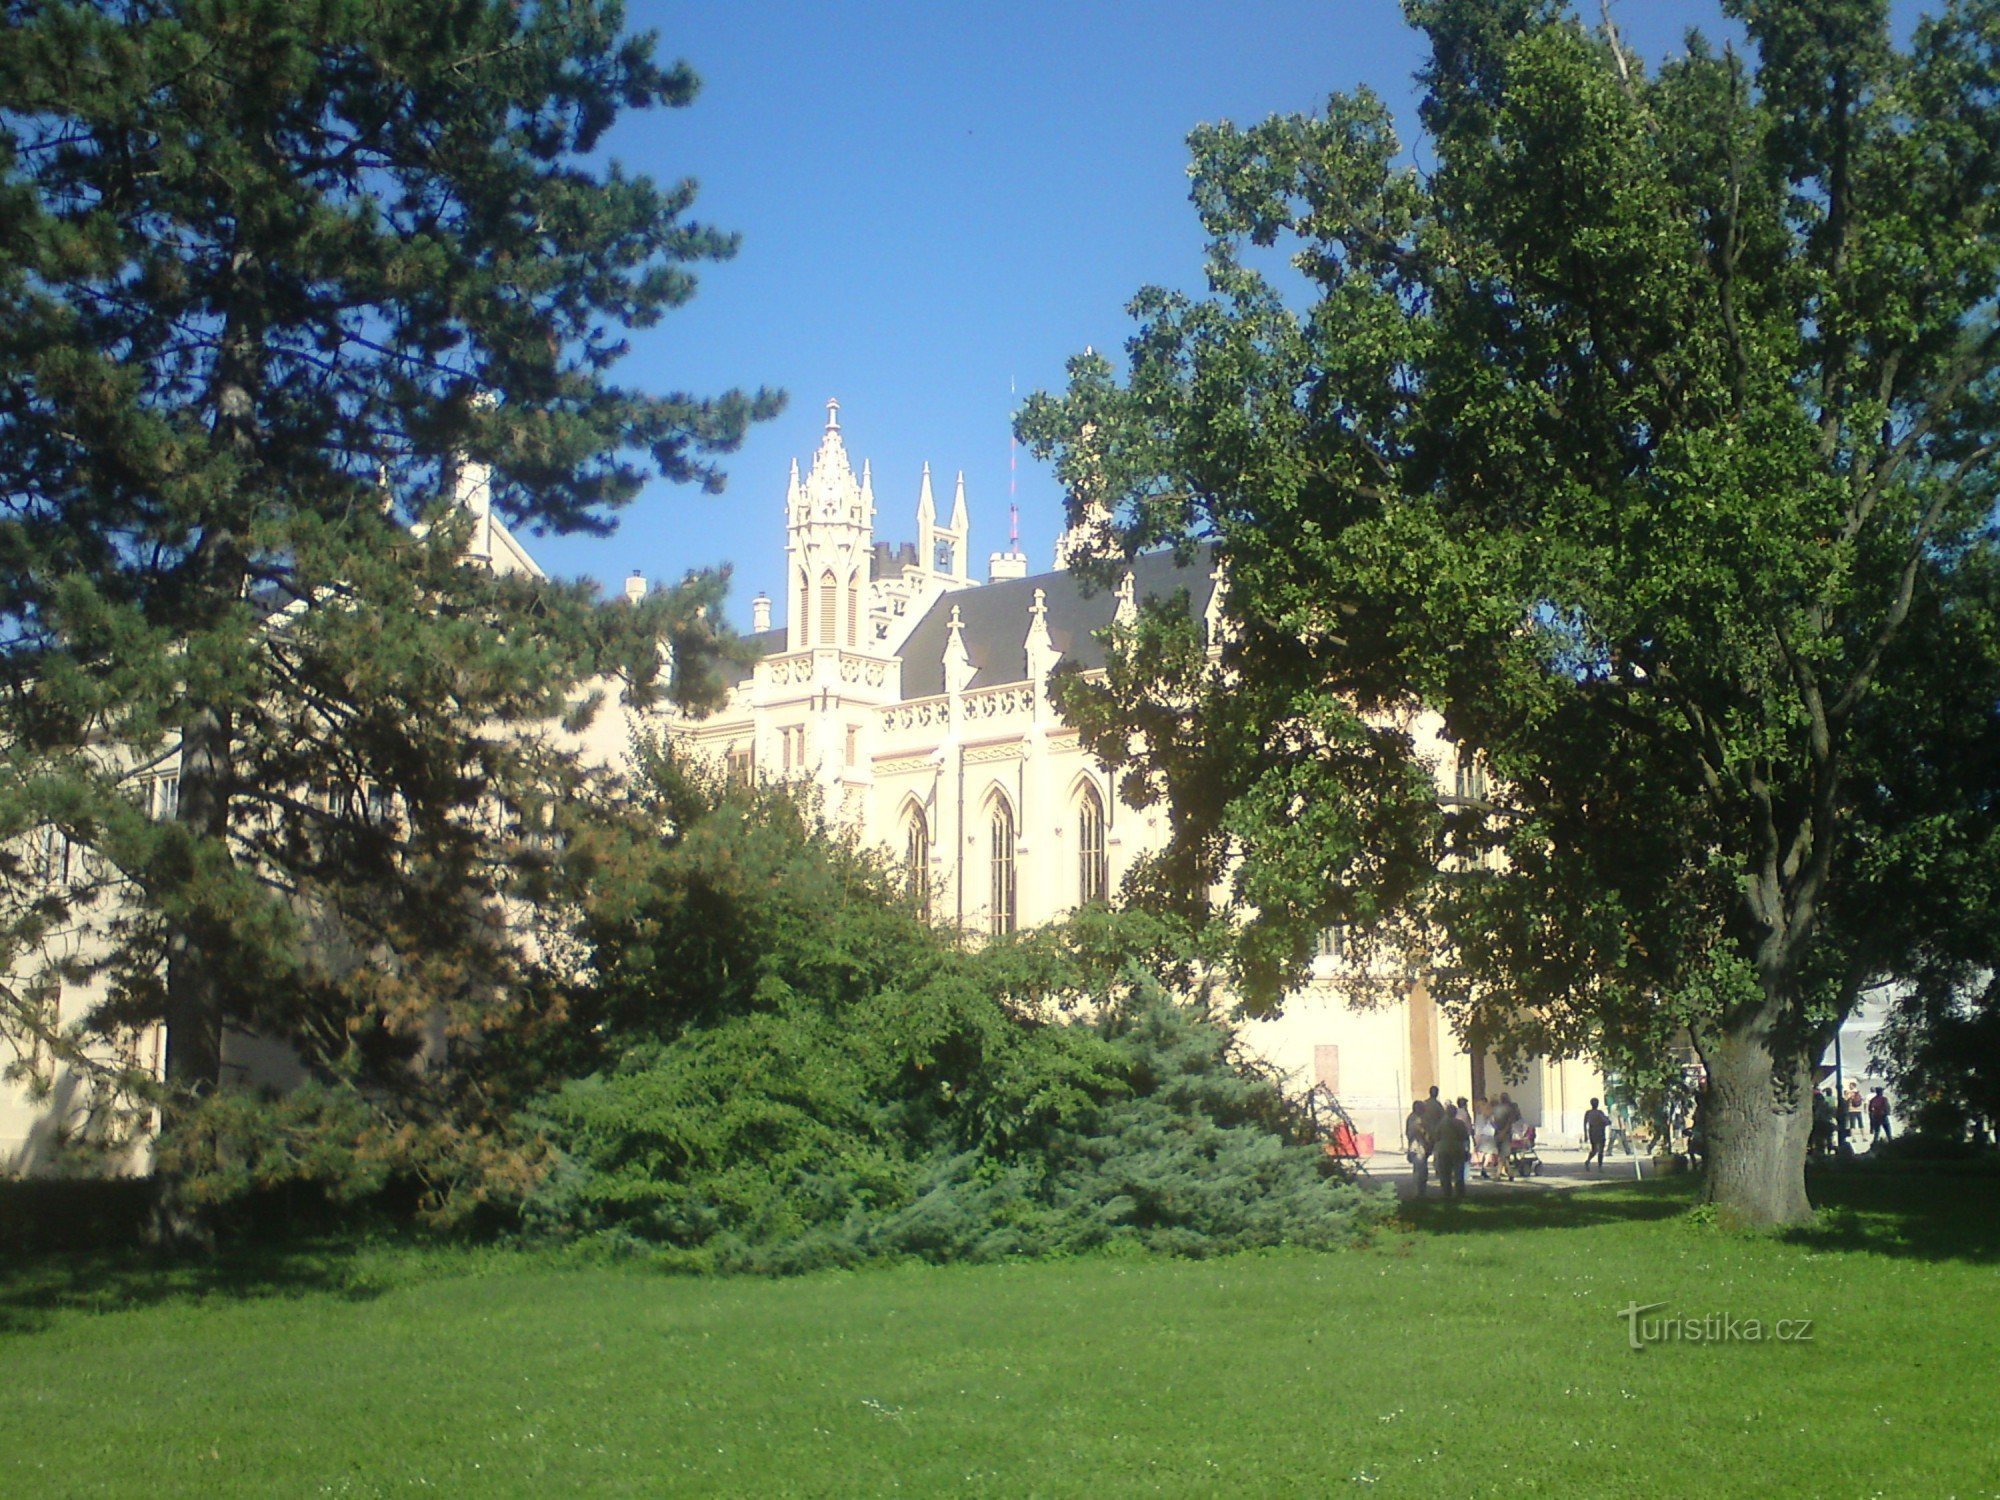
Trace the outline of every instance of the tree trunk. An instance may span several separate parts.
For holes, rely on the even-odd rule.
[[[1805,1187],[1805,1162],[1812,1121],[1813,1061],[1798,1048],[1780,1046],[1767,1019],[1761,1017],[1726,1033],[1707,1054],[1708,1092],[1702,1120],[1710,1147],[1706,1197],[1729,1227],[1783,1226],[1809,1222],[1813,1211]]]
[[[185,1111],[220,1085],[223,1008],[219,968],[222,958],[202,936],[198,914],[192,926],[184,922],[168,939],[165,1017],[165,1071],[167,1088],[159,1125],[162,1144],[173,1140]],[[189,714],[181,739],[179,819],[199,842],[227,838],[231,724],[211,705]],[[188,1196],[181,1173],[155,1168],[151,1237],[156,1246],[175,1253],[202,1253],[214,1248],[214,1231],[201,1207]]]
[[[170,935],[167,968],[165,1074],[171,1092],[190,1099],[213,1090],[220,1081],[222,1020],[217,955],[209,951],[199,934],[184,926]],[[229,728],[214,707],[204,707],[191,714],[183,732],[179,776],[179,819],[199,842],[226,838],[228,821]]]

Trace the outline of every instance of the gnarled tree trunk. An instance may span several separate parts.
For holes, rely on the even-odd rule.
[[[1812,1122],[1813,1062],[1801,1045],[1787,1044],[1764,1016],[1727,1031],[1706,1052],[1708,1090],[1703,1119],[1709,1150],[1707,1197],[1725,1224],[1734,1227],[1782,1226],[1807,1222],[1813,1215],[1805,1184],[1805,1163]]]

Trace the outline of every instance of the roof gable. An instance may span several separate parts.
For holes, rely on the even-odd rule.
[[[1105,650],[1097,634],[1111,626],[1119,602],[1116,589],[1093,585],[1079,573],[1064,570],[945,593],[936,599],[908,636],[901,653],[903,698],[937,696],[945,691],[943,660],[953,608],[959,611],[964,643],[974,671],[970,687],[987,687],[1028,680],[1025,644],[1035,592],[1043,590],[1050,638],[1062,658],[1088,671],[1105,665]],[[1129,561],[1137,599],[1166,601],[1185,589],[1192,613],[1204,618],[1214,591],[1212,548],[1203,545],[1183,563],[1170,551],[1145,552]]]

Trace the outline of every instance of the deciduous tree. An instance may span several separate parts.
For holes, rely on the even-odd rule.
[[[2000,255],[2000,4],[1951,0],[1897,51],[1881,0],[1732,0],[1755,60],[1690,37],[1685,54],[1651,74],[1608,26],[1592,31],[1556,0],[1409,0],[1408,15],[1430,38],[1416,165],[1405,159],[1385,105],[1366,93],[1334,97],[1323,114],[1194,133],[1194,198],[1211,237],[1208,299],[1141,293],[1128,380],[1092,356],[1072,363],[1069,392],[1029,403],[1021,432],[1059,465],[1075,502],[1113,505],[1127,546],[1213,541],[1228,570],[1227,636],[1212,670],[1187,626],[1142,623],[1103,686],[1073,685],[1068,705],[1100,755],[1135,766],[1126,786],[1171,800],[1179,888],[1230,880],[1244,977],[1256,998],[1298,973],[1318,924],[1387,911],[1436,924],[1439,987],[1463,1031],[1499,1047],[1652,1048],[1685,1026],[1708,1064],[1712,1197],[1737,1221],[1791,1223],[1810,1212],[1802,1173],[1815,1059],[1860,973],[1896,960],[1914,934],[1871,934],[1866,893],[1913,890],[1925,825],[1968,848],[1993,805],[1938,777],[1925,726],[1977,738],[1997,701],[1991,599]],[[1431,813],[1437,878],[1412,870],[1426,824],[1402,723],[1425,707],[1493,779]]]

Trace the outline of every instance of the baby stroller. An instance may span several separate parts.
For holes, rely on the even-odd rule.
[[[1514,1174],[1519,1177],[1531,1177],[1539,1175],[1543,1166],[1536,1150],[1536,1127],[1525,1121],[1520,1121],[1512,1128],[1509,1163]]]

